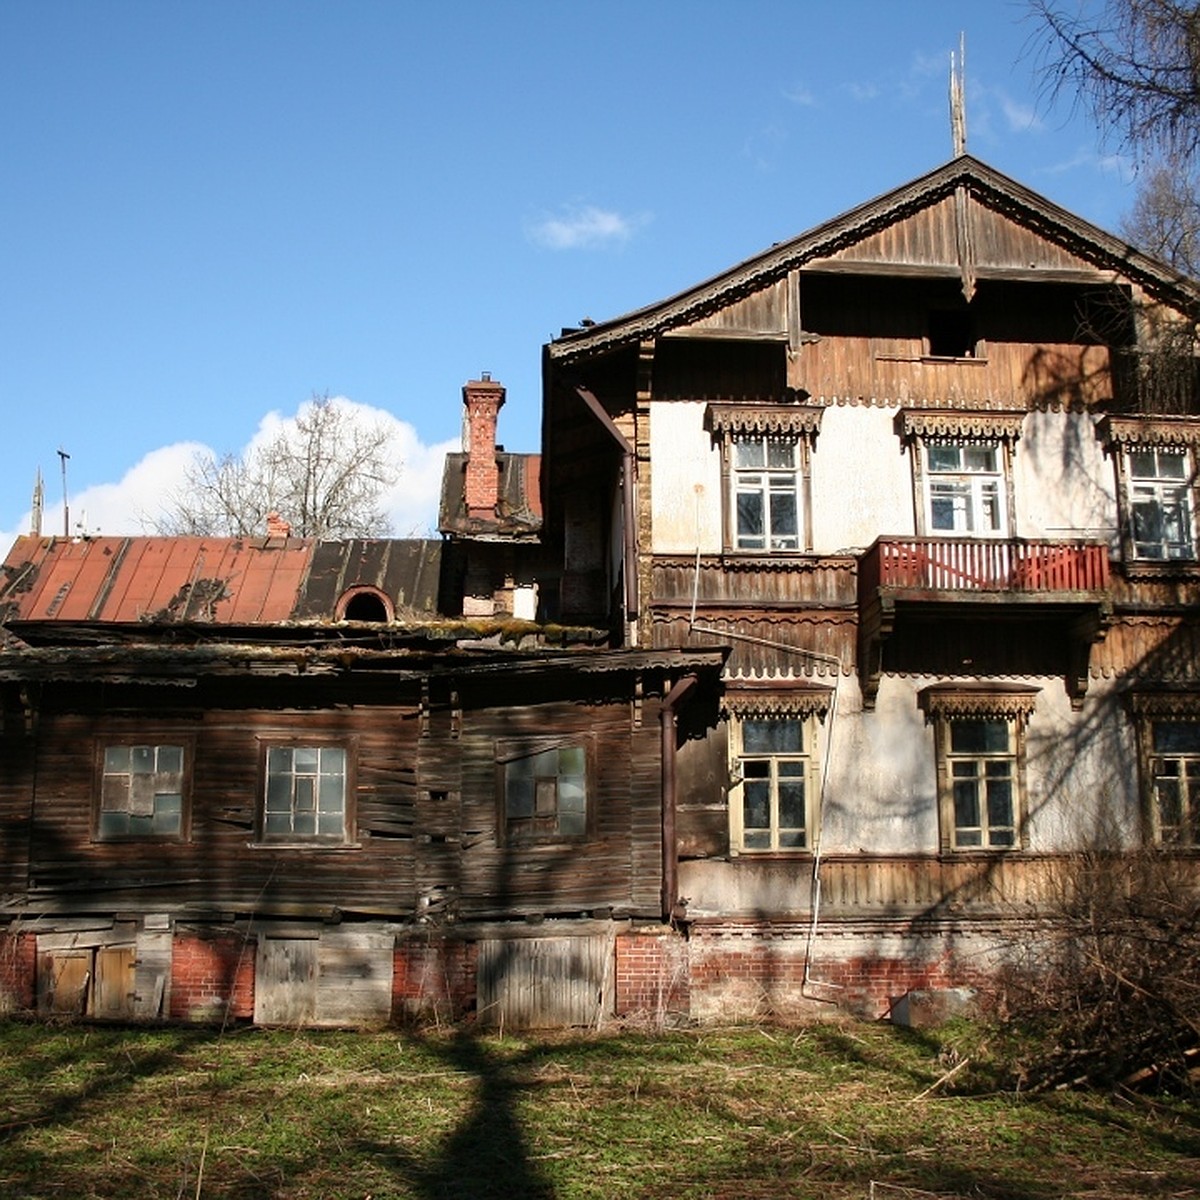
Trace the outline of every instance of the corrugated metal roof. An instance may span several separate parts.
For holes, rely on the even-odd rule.
[[[398,613],[436,613],[441,543],[415,540],[357,540],[333,542],[288,538],[104,537],[73,539],[24,536],[16,541],[0,570],[0,622],[47,621],[117,623],[267,625],[292,620],[334,619],[338,599],[354,587],[374,587],[388,595]]]

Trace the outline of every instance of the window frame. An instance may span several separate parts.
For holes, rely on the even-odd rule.
[[[98,843],[127,842],[184,843],[191,839],[191,822],[193,771],[195,755],[195,735],[150,729],[136,732],[97,735],[94,740],[94,778],[91,820],[91,840]],[[102,815],[107,811],[122,811],[104,808],[104,780],[112,773],[106,769],[109,749],[142,747],[151,746],[157,751],[164,747],[178,747],[182,752],[182,766],[180,772],[180,813],[179,830],[167,833],[143,832],[106,832],[101,829]]]
[[[1200,691],[1178,691],[1174,692],[1134,693],[1129,697],[1136,728],[1141,820],[1144,842],[1160,849],[1174,851],[1200,851],[1200,750],[1172,752],[1159,750],[1154,742],[1157,727],[1168,725],[1194,726],[1200,741]],[[1184,836],[1179,839],[1164,837],[1157,786],[1156,760],[1174,758],[1195,764],[1196,796],[1181,795],[1181,808],[1186,807],[1180,823]],[[1187,833],[1189,824],[1193,832]]]
[[[1016,442],[1021,435],[1024,413],[1013,411],[971,412],[903,409],[898,417],[898,431],[909,452],[912,466],[914,515],[917,536],[953,539],[1007,540],[1016,536],[1016,511],[1013,463]],[[937,481],[951,481],[964,489],[970,503],[975,529],[940,529],[934,527],[933,488]],[[995,455],[994,465],[986,471],[966,465],[966,452],[962,456],[964,464],[956,471],[933,468],[931,450],[952,446],[964,452],[990,449]],[[986,511],[984,492],[986,481],[995,481],[997,493],[994,505],[999,526],[992,529],[983,528],[981,519]]]
[[[595,836],[596,814],[596,771],[595,736],[587,732],[573,732],[560,735],[498,739],[494,744],[498,843],[513,848],[584,843]],[[511,764],[562,751],[578,751],[582,753],[584,818],[582,830],[577,832],[538,829],[537,820],[548,821],[551,814],[538,812],[538,804],[544,802],[546,793],[543,785],[550,779],[549,774],[533,776],[533,812],[527,816],[512,816],[509,809]],[[557,823],[569,809],[564,809],[561,782],[564,778],[577,778],[575,773],[564,774],[560,769],[554,773],[555,785],[554,819]],[[513,829],[513,821],[532,822],[529,831]]]
[[[1200,529],[1197,524],[1200,513],[1200,419],[1166,416],[1144,417],[1124,417],[1108,415],[1097,425],[1097,435],[1114,463],[1121,553],[1126,564],[1146,568],[1195,567],[1200,560]],[[1187,511],[1187,554],[1153,554],[1140,551],[1137,535],[1137,491],[1139,487],[1160,490],[1173,486],[1181,491]],[[1166,476],[1144,477],[1135,474],[1134,458],[1149,454],[1178,456],[1184,459],[1184,472],[1175,485]],[[1167,546],[1165,539],[1160,539],[1160,546]]]
[[[706,406],[706,426],[720,450],[722,511],[722,553],[727,554],[768,557],[811,552],[813,545],[812,518],[812,458],[824,408],[800,404],[797,399],[786,397],[776,402],[753,403],[712,401]],[[772,547],[768,516],[764,522],[763,547],[739,545],[738,516],[739,477],[756,471],[768,477],[774,472],[765,462],[761,468],[739,467],[736,462],[736,444],[760,440],[768,458],[770,444],[787,444],[794,447],[793,467],[774,469],[775,475],[791,474],[795,486],[787,492],[796,498],[796,546]],[[764,515],[769,512],[773,489],[768,479],[763,483]]]
[[[258,738],[259,760],[255,812],[256,846],[275,848],[332,848],[356,846],[356,777],[357,739],[298,735],[263,737]],[[339,750],[343,753],[342,794],[342,831],[340,835],[320,834],[298,834],[293,831],[283,834],[267,832],[267,804],[270,781],[270,761],[272,752],[277,750],[314,750],[318,751]]]
[[[919,694],[919,702],[934,730],[940,853],[956,856],[973,853],[991,855],[1023,851],[1027,846],[1026,732],[1028,720],[1035,707],[1039,689],[1022,685],[971,684],[929,686]],[[956,748],[954,743],[955,725],[960,729],[966,722],[1003,723],[1006,729],[1005,750]],[[1008,764],[1009,799],[1011,822],[1003,824],[987,820],[987,780],[1001,778],[988,772],[988,764]],[[955,784],[969,778],[985,785],[982,795],[977,795],[979,825],[959,825]],[[1012,830],[1011,841],[992,840],[992,829]],[[983,765],[973,776],[955,772],[955,766]],[[979,842],[963,841],[962,830],[979,830]]]
[[[727,696],[729,775],[727,793],[730,856],[748,858],[812,856],[818,838],[825,744],[820,731],[832,703],[833,688],[811,685],[782,689],[772,680],[768,690],[756,690],[749,680],[743,688],[734,687]],[[751,847],[746,846],[745,797],[746,772],[743,765],[748,761],[769,761],[769,846]],[[803,845],[779,845],[782,830],[797,830],[797,826],[782,826],[779,821],[779,764],[801,765],[804,790]],[[798,721],[802,739],[800,751],[745,751],[745,728],[750,721]]]

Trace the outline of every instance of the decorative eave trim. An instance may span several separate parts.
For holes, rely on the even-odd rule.
[[[824,408],[787,402],[776,404],[710,401],[706,408],[706,426],[710,432],[722,434],[754,433],[770,435],[785,435],[814,438],[819,432]]]
[[[1152,416],[1120,416],[1109,414],[1096,425],[1096,433],[1106,449],[1118,448],[1123,451],[1138,447],[1155,446],[1200,447],[1200,419],[1193,417],[1156,415]]]
[[[907,442],[919,437],[925,439],[951,439],[957,442],[970,441],[1016,441],[1021,435],[1025,413],[1020,411],[974,411],[904,408],[899,414],[900,433]]]
[[[1001,685],[947,684],[930,686],[919,691],[918,703],[928,717],[955,719],[988,718],[1025,721],[1034,710],[1040,688],[1023,685]]]
[[[1128,694],[1129,709],[1137,716],[1193,718],[1200,718],[1200,690],[1179,691],[1133,692]]]
[[[725,708],[740,718],[748,717],[817,716],[823,720],[830,707],[834,691],[832,687],[812,685],[789,686],[773,679],[769,687],[763,686],[763,681],[757,686],[730,687],[725,696]]]

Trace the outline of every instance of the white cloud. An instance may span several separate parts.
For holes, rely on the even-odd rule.
[[[880,94],[880,87],[875,82],[851,82],[843,85],[845,89],[856,102],[869,102],[875,100]]]
[[[94,485],[69,496],[72,533],[136,535],[152,532],[153,517],[160,512],[196,454],[209,449],[196,442],[180,442],[151,451],[115,482]],[[381,499],[397,537],[435,536],[444,454],[459,449],[458,439],[427,445],[422,442],[414,426],[385,411],[339,397],[334,401],[365,421],[381,424],[390,430],[399,467],[398,483]],[[267,440],[296,418],[274,411],[264,415],[245,449]],[[60,534],[63,529],[62,501],[46,506],[42,526],[44,534]],[[31,514],[26,513],[18,530],[0,531],[0,554],[5,553],[19,534],[29,532]]]
[[[1114,174],[1124,182],[1128,182],[1134,175],[1133,162],[1126,156],[1112,153],[1104,154],[1082,147],[1071,157],[1042,168],[1034,173],[1049,175],[1059,175],[1082,168],[1094,169],[1106,174]]]
[[[638,227],[648,221],[647,217],[628,217],[616,212],[589,205],[568,207],[558,216],[547,214],[528,224],[527,234],[532,241],[554,250],[573,249],[588,249],[627,242]]]
[[[1009,128],[1012,132],[1040,132],[1045,126],[1033,106],[1015,101],[1002,92],[997,91],[996,95]]]
[[[798,85],[783,91],[784,98],[798,105],[808,107],[817,107],[817,101],[813,93],[805,87]]]

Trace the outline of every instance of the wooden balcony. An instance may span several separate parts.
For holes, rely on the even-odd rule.
[[[1069,653],[1068,687],[1074,701],[1080,703],[1087,684],[1087,664],[1091,645],[1102,638],[1112,609],[1109,548],[1106,542],[930,537],[881,537],[862,554],[859,567],[859,668],[866,705],[872,706],[883,664],[883,647],[904,614],[923,620],[1037,619],[1059,621]]]
[[[1037,541],[1019,540],[885,537],[877,540],[862,557],[860,568],[860,593],[876,588],[943,594],[999,592],[1035,595],[1106,592],[1109,586],[1109,549],[1106,543],[1093,541]]]

